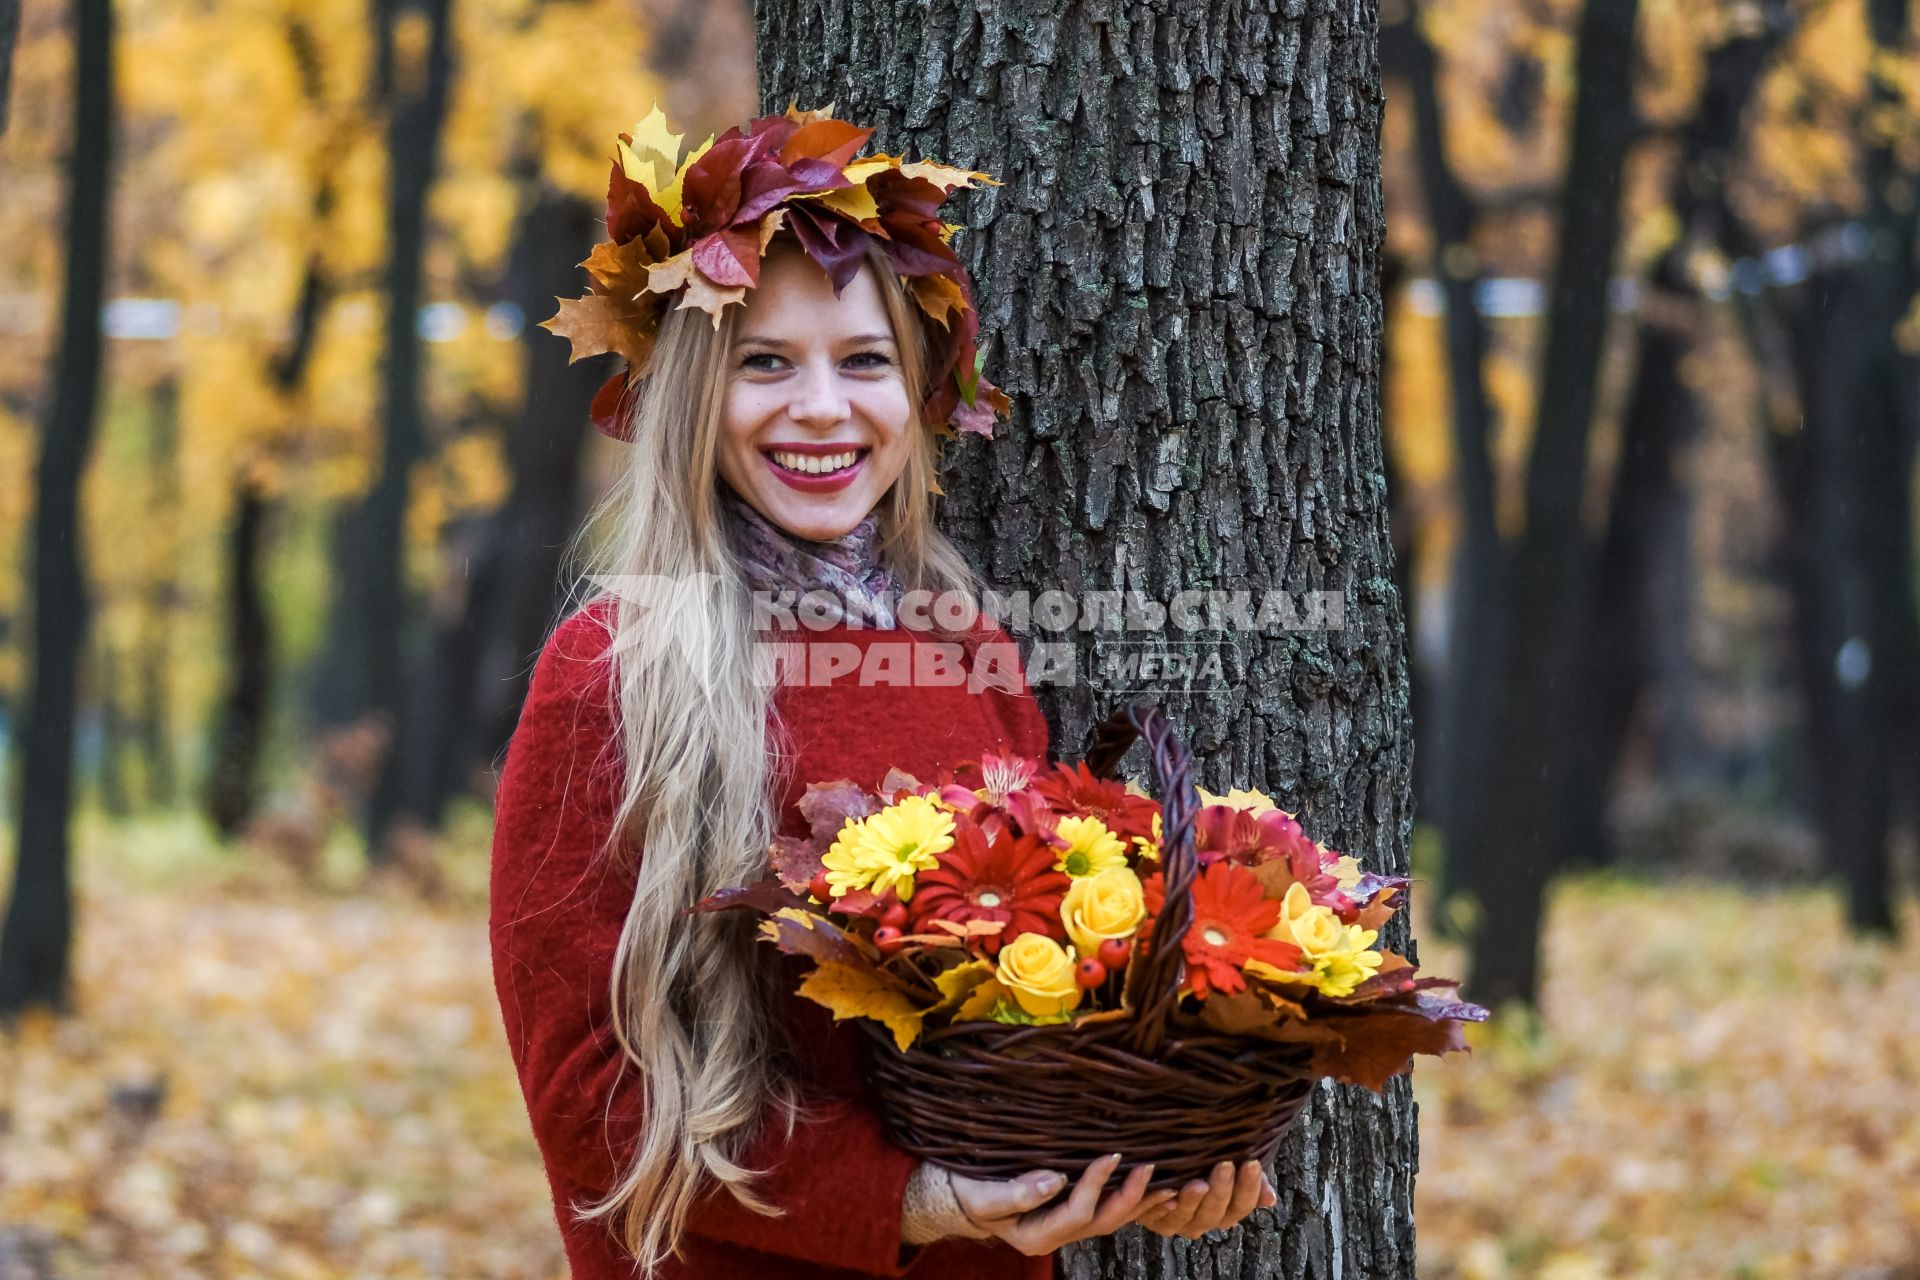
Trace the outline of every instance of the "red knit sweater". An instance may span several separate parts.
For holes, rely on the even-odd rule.
[[[606,651],[610,604],[601,601],[563,621],[539,658],[499,784],[493,845],[490,926],[495,981],[510,1048],[549,1179],[573,1280],[628,1280],[638,1268],[605,1221],[575,1223],[568,1205],[603,1195],[630,1154],[645,1103],[636,1070],[626,1069],[610,1025],[610,964],[634,885],[633,875],[596,856],[608,833],[623,773]],[[1044,1280],[1053,1273],[1050,1258],[1028,1258],[998,1242],[943,1240],[916,1250],[899,1243],[902,1197],[916,1159],[888,1143],[860,1078],[858,1032],[811,1003],[789,995],[786,1011],[809,1076],[806,1093],[824,1115],[791,1133],[771,1123],[744,1156],[747,1166],[771,1170],[755,1186],[783,1215],[756,1215],[723,1192],[712,1192],[695,1207],[678,1258],[662,1269],[663,1280],[843,1280],[855,1276],[921,1276],[952,1280]],[[869,647],[878,642],[929,644],[931,636],[842,627],[805,636],[841,662],[857,653],[863,664],[826,687],[782,686],[773,695],[798,755],[780,815],[783,832],[805,834],[795,802],[808,782],[841,778],[876,786],[891,765],[930,780],[938,768],[998,747],[1045,758],[1047,724],[1012,662],[1016,691],[888,684]]]

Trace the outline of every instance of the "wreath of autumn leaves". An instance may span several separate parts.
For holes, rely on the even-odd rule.
[[[802,112],[790,106],[784,114],[758,117],[681,155],[682,135],[671,133],[657,106],[619,141],[609,177],[606,222],[609,235],[582,264],[591,276],[591,293],[579,299],[556,299],[560,310],[542,326],[572,342],[571,361],[611,352],[624,356],[628,366],[603,384],[590,410],[596,428],[615,439],[631,440],[631,423],[621,409],[628,391],[645,375],[660,321],[672,305],[701,307],[718,323],[727,307],[744,302],[746,290],[757,286],[762,256],[776,235],[788,234],[830,277],[836,297],[853,279],[876,244],[929,322],[935,348],[923,412],[927,426],[943,436],[966,432],[987,436],[1010,403],[982,374],[971,280],[948,244],[958,225],[941,221],[939,207],[953,190],[998,182],[981,172],[880,154],[858,156],[873,131],[833,117],[830,108]]]

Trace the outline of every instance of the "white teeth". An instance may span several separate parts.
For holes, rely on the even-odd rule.
[[[850,467],[857,458],[857,451],[818,457],[783,451],[774,451],[771,456],[781,466],[788,469],[809,474],[823,474]]]

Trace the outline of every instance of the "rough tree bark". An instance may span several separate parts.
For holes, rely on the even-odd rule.
[[[1404,631],[1387,532],[1380,420],[1380,96],[1373,0],[1291,0],[1272,11],[1219,0],[1181,4],[928,3],[902,7],[871,0],[762,0],[758,7],[762,105],[837,103],[840,114],[878,127],[876,146],[988,169],[1007,185],[971,194],[957,243],[978,284],[988,369],[1015,399],[1015,421],[987,445],[970,439],[952,449],[941,521],[1001,589],[1132,590],[1165,605],[1182,589],[1344,591],[1345,629],[1265,635],[1243,630],[1220,641],[1226,678],[1213,690],[1150,692],[1184,724],[1210,787],[1233,780],[1267,788],[1318,837],[1385,871],[1406,869],[1412,778]],[[1280,1203],[1235,1231],[1188,1244],[1130,1230],[1063,1256],[1072,1277],[1412,1277],[1412,1185],[1417,1146],[1406,1078],[1383,1097],[1330,1087],[1320,1091],[1275,1164]],[[1083,677],[1039,690],[1054,726],[1055,754],[1072,758],[1118,694]],[[1035,638],[1071,641],[1081,673],[1126,637],[1081,631]]]
[[[76,692],[89,623],[81,542],[80,483],[95,430],[103,359],[101,313],[106,274],[113,137],[113,18],[110,0],[77,0],[74,75],[74,123],[69,172],[65,275],[59,347],[52,400],[43,425],[35,484],[33,575],[33,684],[21,739],[21,782],[13,885],[0,935],[0,1017],[36,1004],[65,1010],[72,1004],[69,985],[73,908],[70,869],[70,832]]]

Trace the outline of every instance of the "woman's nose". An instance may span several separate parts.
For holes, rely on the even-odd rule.
[[[797,422],[831,426],[845,420],[849,413],[849,403],[836,370],[830,363],[809,362],[801,366],[789,407],[790,414]]]

